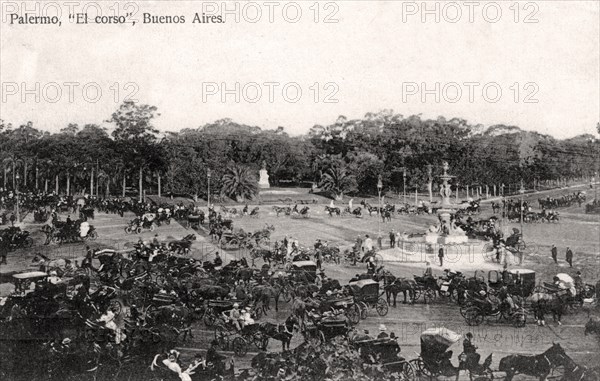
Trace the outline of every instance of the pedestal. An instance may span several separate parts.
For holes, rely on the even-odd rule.
[[[263,169],[259,171],[260,176],[258,184],[259,188],[264,189],[270,188],[269,180],[269,176],[267,170],[265,169]]]

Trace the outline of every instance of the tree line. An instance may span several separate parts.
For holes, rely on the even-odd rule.
[[[308,133],[300,136],[289,136],[284,127],[268,130],[223,119],[192,129],[183,129],[177,132],[161,132],[154,127],[154,121],[161,116],[155,106],[125,102],[106,120],[113,127],[108,129],[97,124],[70,124],[56,133],[41,130],[29,123],[16,127],[5,121],[0,121],[0,156],[3,166],[2,188],[21,191],[34,190],[67,194],[84,193],[102,196],[153,193],[183,195],[195,198],[207,198],[209,182],[211,196],[226,197],[239,201],[256,197],[258,171],[264,161],[269,172],[271,184],[277,186],[311,186],[332,196],[377,194],[379,178],[383,193],[437,188],[442,161],[448,161],[457,186],[511,185],[523,181],[526,188],[569,180],[591,178],[596,171],[600,141],[590,134],[562,140],[535,132],[525,131],[515,126],[497,125],[486,128],[459,118],[422,119],[420,115],[404,116],[389,110],[366,114],[362,119],[351,119],[341,116],[330,125],[314,125]]]

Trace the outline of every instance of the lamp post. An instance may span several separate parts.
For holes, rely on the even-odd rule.
[[[207,204],[209,210],[210,208],[210,185],[211,173],[210,169],[207,169]]]
[[[15,189],[15,196],[16,200],[15,207],[15,212],[17,219],[17,223],[20,223],[21,221],[19,207],[19,195],[18,184],[20,177],[20,176],[17,172],[16,176]]]
[[[521,196],[520,203],[520,220],[521,236],[523,236],[523,215],[524,211],[523,204],[523,196],[525,192],[524,186],[523,183],[523,179],[522,181],[521,179],[519,192]]]
[[[406,168],[403,168],[403,203],[406,204]]]
[[[377,186],[378,192],[378,197],[379,213],[379,217],[381,217],[381,195],[382,187],[383,187],[381,175],[379,175],[378,178]],[[379,218],[378,221],[378,238],[381,236],[381,232],[380,228],[381,218]]]

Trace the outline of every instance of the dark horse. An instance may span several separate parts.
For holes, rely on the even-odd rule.
[[[561,318],[564,311],[564,303],[558,295],[543,293],[535,293],[527,299],[531,302],[531,308],[534,312],[534,316],[538,325],[543,326],[545,325],[545,313],[552,313],[554,321],[556,321],[558,325],[561,325]]]
[[[386,293],[386,297],[388,304],[390,304],[390,300],[393,295],[393,307],[397,307],[396,306],[397,297],[398,293],[402,292],[404,296],[403,304],[407,304],[407,292],[409,296],[411,304],[414,304],[415,300],[415,288],[418,286],[414,280],[405,278],[397,278],[389,272],[385,272],[383,275],[384,283],[384,289]]]
[[[290,348],[290,343],[293,336],[293,333],[299,329],[300,325],[299,319],[295,315],[290,315],[283,324],[276,324],[269,322],[264,322],[260,323],[259,328],[260,332],[267,337],[282,342],[282,351],[289,350]]]
[[[551,371],[558,366],[568,366],[567,357],[563,348],[558,343],[554,343],[551,347],[543,353],[538,355],[510,355],[501,359],[499,365],[499,371],[506,372],[505,381],[511,381],[516,373],[539,377],[540,381],[546,380]]]

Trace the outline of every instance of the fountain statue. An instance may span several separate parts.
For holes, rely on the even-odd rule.
[[[265,189],[270,188],[269,177],[268,172],[266,168],[266,163],[264,160],[262,163],[262,168],[259,172],[260,177],[259,180],[258,184],[259,188],[261,188]]]
[[[442,167],[444,172],[440,177],[442,181],[440,188],[440,195],[442,199],[441,206],[437,213],[438,215],[439,225],[437,231],[428,231],[425,238],[427,243],[450,244],[458,244],[468,242],[468,238],[464,231],[455,225],[455,215],[456,209],[450,200],[451,193],[451,188],[449,182],[454,176],[449,175],[448,172],[449,166],[447,162],[444,162]]]

